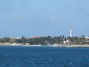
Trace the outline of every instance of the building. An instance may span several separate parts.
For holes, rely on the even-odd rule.
[[[30,38],[43,38],[48,36],[33,36]]]

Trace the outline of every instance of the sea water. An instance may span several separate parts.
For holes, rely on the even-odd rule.
[[[89,48],[67,48],[65,47],[66,48],[60,47],[21,47],[17,46],[19,47],[13,46],[0,46],[0,67],[89,67]]]

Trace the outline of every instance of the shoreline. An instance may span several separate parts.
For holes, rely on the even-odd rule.
[[[84,47],[85,49],[85,47],[89,48],[89,45],[50,45],[53,47]]]
[[[73,44],[71,45],[64,45],[60,44],[50,45],[21,45],[17,44],[11,45],[13,44],[9,44],[5,45],[7,44],[1,45],[0,43],[0,46],[18,46],[16,47],[20,46],[31,47],[84,47],[85,49],[85,47],[89,48],[89,45],[83,44],[85,45],[80,45],[82,44],[78,45]]]

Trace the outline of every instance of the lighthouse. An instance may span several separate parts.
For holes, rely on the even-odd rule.
[[[73,30],[74,29],[70,28],[69,37],[73,37]]]

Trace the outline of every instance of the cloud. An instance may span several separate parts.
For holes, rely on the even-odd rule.
[[[16,21],[19,22],[23,22],[24,21],[24,17],[20,16],[16,16]]]
[[[52,16],[50,16],[49,19],[51,21],[56,21],[57,20],[56,17]]]
[[[20,2],[22,0],[16,0],[16,2]]]
[[[65,21],[63,19],[59,19],[56,21],[63,22]]]
[[[59,18],[52,16],[51,15],[48,19],[49,21],[54,22],[64,22],[64,19]]]
[[[86,11],[86,9],[79,7],[72,7],[72,10],[77,11]]]
[[[85,17],[86,15],[86,17],[89,16],[89,10],[87,8],[77,7],[72,7],[72,10],[77,14],[75,15],[84,16]]]

